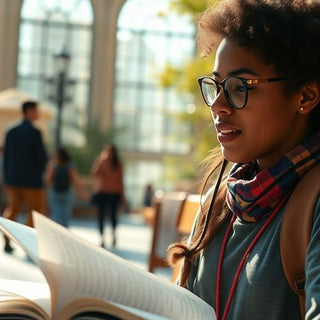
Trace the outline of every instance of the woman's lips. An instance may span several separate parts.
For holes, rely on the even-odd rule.
[[[224,143],[230,142],[236,138],[241,134],[241,131],[236,129],[231,126],[227,124],[220,123],[216,123],[215,125],[219,142],[223,144]]]

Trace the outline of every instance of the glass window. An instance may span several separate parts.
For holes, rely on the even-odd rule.
[[[134,108],[135,114],[133,126],[139,128],[133,132],[127,132],[128,137],[133,135],[134,145],[130,144],[130,150],[137,150],[146,149],[146,142],[141,137],[141,132],[149,132],[149,122],[144,114],[152,109],[153,117],[161,119],[164,123],[171,122],[170,117],[166,110],[173,112],[184,109],[186,102],[183,97],[169,89],[160,88],[158,82],[158,76],[167,63],[177,66],[182,64],[186,59],[194,54],[194,28],[192,22],[186,17],[182,17],[173,13],[161,15],[159,13],[168,11],[168,1],[146,0],[128,0],[121,11],[118,23],[116,69],[116,81],[114,111],[115,122],[121,123],[121,117],[125,116],[122,111],[127,103]],[[148,137],[151,152],[168,152],[175,148],[172,144],[177,143],[177,154],[189,149],[178,146],[182,143],[183,139],[172,139],[172,135],[179,135],[178,129],[171,125],[161,125],[153,135],[154,142],[159,141],[158,134],[162,137],[162,145],[152,144],[152,137]],[[136,15],[140,19],[133,19]],[[166,128],[170,126],[170,131]]]
[[[174,90],[160,87],[158,77],[168,62],[174,66],[179,66],[194,55],[194,24],[189,19],[168,11],[170,1],[164,0],[127,0],[122,8],[118,21],[116,63],[114,105],[114,114],[115,124],[124,127],[119,144],[119,148],[127,152],[127,177],[130,187],[128,192],[132,192],[133,204],[137,206],[144,187],[150,178],[157,188],[167,183],[163,181],[164,173],[162,158],[165,154],[187,155],[190,151],[189,146],[182,137],[189,134],[189,128],[180,124],[175,121],[175,113],[185,109],[187,103],[185,97],[180,95]],[[139,154],[140,159],[146,159],[152,155],[152,160],[138,160],[129,154]]]
[[[92,35],[93,13],[92,5],[90,0],[70,0],[66,1],[54,0],[24,0],[21,11],[21,19],[19,41],[18,63],[17,72],[17,86],[22,90],[39,100],[44,101],[55,109],[55,103],[49,100],[50,91],[54,92],[53,84],[48,82],[47,79],[55,77],[54,55],[61,53],[63,49],[71,56],[67,78],[72,81],[67,82],[66,89],[71,92],[72,102],[64,102],[63,119],[67,124],[70,118],[75,122],[83,124],[83,129],[86,125],[84,118],[88,120],[89,97],[91,66],[92,45],[93,33]],[[75,119],[74,115],[78,115],[79,119]],[[67,140],[67,134],[63,138]]]
[[[160,184],[163,186],[163,182],[159,183],[159,178],[163,174],[163,169],[161,165],[158,161],[146,161],[143,160],[139,161],[134,161],[129,165],[125,162],[125,174],[127,182],[127,197],[129,200],[129,206],[132,208],[140,208],[143,203],[143,197],[145,188],[150,182],[155,190],[156,191],[158,189]]]

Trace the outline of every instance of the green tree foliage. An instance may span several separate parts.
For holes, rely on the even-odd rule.
[[[186,96],[188,101],[185,112],[176,115],[176,122],[187,123],[191,126],[191,134],[186,138],[191,147],[192,152],[187,161],[183,161],[179,158],[167,157],[166,161],[173,169],[168,171],[168,178],[172,180],[189,179],[195,179],[199,173],[197,169],[199,164],[207,157],[210,151],[217,146],[216,134],[212,125],[212,121],[210,111],[203,102],[197,81],[197,78],[201,76],[211,74],[213,63],[213,57],[201,58],[197,51],[193,59],[184,61],[181,67],[177,67],[169,64],[159,76],[159,81],[162,87],[173,87],[180,94]],[[170,9],[175,9],[178,13],[189,15],[195,23],[199,14],[216,1],[212,0],[172,0],[170,3]]]
[[[170,7],[174,10],[175,10],[181,14],[187,14],[192,16],[192,18],[195,18],[198,13],[200,13],[206,9],[208,1],[202,0],[172,0],[170,3]]]
[[[89,122],[86,133],[86,137],[87,143],[82,147],[77,147],[73,145],[67,145],[66,147],[69,151],[71,156],[75,163],[80,174],[86,175],[90,174],[90,170],[94,160],[101,151],[105,144],[114,142],[119,137],[121,130],[118,128],[110,128],[107,130],[102,130],[101,128],[100,119],[94,119]]]
[[[196,19],[198,14],[202,12],[209,6],[218,1],[216,0],[171,0],[170,3],[170,8],[174,10],[181,14],[186,14],[190,15],[193,19]]]

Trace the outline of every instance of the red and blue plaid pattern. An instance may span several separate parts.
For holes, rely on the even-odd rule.
[[[226,200],[227,204],[231,211],[243,220],[249,222],[254,222],[268,215],[282,198],[286,194],[292,191],[299,181],[303,174],[313,167],[315,164],[320,162],[320,131],[308,138],[302,143],[286,154],[274,165],[267,169],[260,171],[256,162],[235,164],[230,171],[227,183],[228,188]]]

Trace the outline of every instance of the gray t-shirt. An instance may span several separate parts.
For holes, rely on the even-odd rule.
[[[276,216],[258,241],[249,256],[240,275],[227,319],[236,320],[270,320],[301,319],[298,296],[290,289],[283,270],[280,252],[280,228],[284,207]],[[222,311],[224,310],[236,271],[244,254],[254,237],[265,222],[265,218],[255,223],[244,223],[237,218],[231,231],[224,256],[222,272],[220,307]],[[224,224],[218,232],[213,240],[196,260],[187,283],[187,288],[203,299],[215,308],[215,297],[217,268],[221,245],[228,225]],[[306,259],[306,320],[320,319],[320,197],[316,208],[311,236]]]

